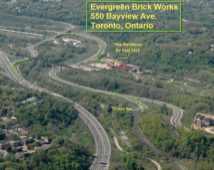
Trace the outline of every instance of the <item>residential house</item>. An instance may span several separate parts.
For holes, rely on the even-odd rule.
[[[38,140],[42,145],[47,144],[49,144],[51,142],[43,140]]]
[[[14,147],[17,147],[22,145],[22,141],[20,140],[18,141],[9,141],[10,145]]]
[[[30,155],[34,153],[36,153],[36,151],[34,150],[29,150],[27,151],[28,155]]]
[[[201,120],[197,120],[196,122],[195,120],[195,125],[199,128],[203,127],[202,126],[202,121]]]
[[[17,131],[19,130],[17,129],[22,127],[19,125],[12,125],[11,128],[13,131]]]
[[[21,141],[23,139],[25,139],[29,137],[27,136],[20,136]]]
[[[7,151],[0,149],[0,155],[3,156],[7,155],[9,153]]]
[[[198,121],[203,119],[205,117],[199,114],[195,116],[195,121]]]
[[[41,140],[43,140],[47,142],[50,142],[50,138],[46,136],[41,136]]]
[[[23,134],[27,133],[25,134],[27,134],[31,132],[31,131],[24,127],[19,127],[18,130],[20,132]]]
[[[9,142],[4,142],[0,143],[0,149],[2,149],[11,148],[11,144],[10,146]]]
[[[34,139],[31,137],[27,138],[29,137],[22,139],[21,140],[24,144],[25,145],[29,144],[34,142]]]
[[[9,125],[12,124],[10,125],[14,124],[14,121],[8,118],[7,118],[3,119],[3,120],[5,124],[5,125]]]
[[[16,147],[17,152],[22,152],[22,147],[20,146],[18,147]]]
[[[10,111],[12,107],[10,105],[8,106],[1,107],[3,108],[0,110],[0,116],[5,116],[6,115],[8,111]]]
[[[6,137],[9,138],[14,134],[8,130],[5,129],[3,132],[4,132]]]
[[[213,125],[214,120],[209,118],[205,118],[201,121],[204,122],[204,125],[209,126]]]
[[[29,104],[36,100],[38,98],[34,97],[31,97],[21,102],[23,104],[27,103],[28,104]]]
[[[35,97],[31,97],[27,99],[27,101],[26,99],[27,103],[31,103],[35,101],[37,98]]]
[[[194,121],[195,119],[195,125],[199,128],[203,127],[204,126],[212,126],[214,124],[214,120],[210,118],[205,117],[199,114],[197,116],[196,114]]]
[[[20,102],[15,102],[15,106],[18,108],[24,104]]]
[[[18,119],[16,118],[18,117],[12,116],[11,115],[10,120],[12,120],[15,125],[15,121],[16,123]]]
[[[50,149],[51,145],[43,145],[39,147],[34,147],[34,150],[39,151],[37,150],[41,150],[41,149],[46,151]]]
[[[27,157],[28,155],[28,153],[26,152],[18,152],[15,154],[18,158]]]

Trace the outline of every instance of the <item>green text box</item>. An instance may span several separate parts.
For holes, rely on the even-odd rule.
[[[158,33],[163,32],[181,32],[181,20],[182,22],[181,15],[181,1],[86,1],[86,32],[160,32]],[[178,31],[165,31],[167,30],[159,31],[154,31],[156,30],[152,31],[125,31],[127,30],[123,31],[113,31],[115,30],[111,31],[99,31],[95,30],[89,31],[87,27],[87,7],[88,3],[94,3],[92,2],[97,3],[107,3],[105,2],[113,3],[117,2],[119,3],[124,2],[128,3],[126,2],[131,3],[135,2],[138,3],[142,2],[155,3],[162,3],[160,2],[167,3],[180,3],[180,30]]]

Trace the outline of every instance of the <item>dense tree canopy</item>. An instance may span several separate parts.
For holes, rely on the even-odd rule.
[[[199,130],[198,131],[194,130],[187,131],[183,129],[179,129],[178,132],[179,133],[181,137],[174,135],[167,129],[165,124],[162,123],[157,115],[156,115],[146,114],[148,115],[143,115],[140,122],[140,126],[145,134],[147,136],[151,139],[152,139],[156,147],[161,150],[168,153],[172,156],[174,157],[187,158],[191,158],[192,154],[196,154],[199,158],[200,156],[206,160],[209,160],[214,161],[213,150],[214,152],[214,137],[208,136],[210,137],[206,137],[206,135],[203,131]]]

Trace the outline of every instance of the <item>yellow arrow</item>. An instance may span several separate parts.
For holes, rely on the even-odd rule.
[[[130,52],[127,57],[123,58],[120,58],[116,59],[115,65],[117,65],[117,61],[121,59],[122,60],[130,58],[129,57]]]

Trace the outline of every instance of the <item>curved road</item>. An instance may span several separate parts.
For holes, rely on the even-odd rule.
[[[140,100],[143,102],[147,102],[154,103],[159,105],[163,105],[165,104],[167,108],[168,108],[172,109],[174,114],[172,115],[174,116],[172,116],[170,121],[172,125],[176,127],[178,125],[182,126],[182,123],[181,125],[180,120],[183,114],[183,110],[173,105],[162,101],[151,99],[146,98],[142,97],[139,97],[139,101]],[[183,126],[186,130],[190,130],[189,129]]]
[[[139,100],[143,102],[152,102],[156,104],[161,105],[166,104],[167,107],[173,110],[174,114],[171,119],[171,124],[176,127],[177,125],[181,125],[180,120],[183,114],[183,110],[171,104],[156,100],[149,99],[147,98],[139,97]],[[112,92],[107,91],[103,90],[95,89],[90,87],[84,86],[74,83],[67,81],[64,80],[60,78],[56,75],[59,70],[60,69],[55,68],[49,72],[50,77],[51,77],[56,80],[63,83],[77,87],[96,92],[111,95],[115,95],[114,93]],[[119,96],[126,99],[127,101],[127,97],[124,96],[119,94],[115,94],[118,96]],[[134,101],[130,100],[130,101],[134,103]],[[190,130],[188,129],[184,127],[186,130]]]
[[[107,135],[105,131],[98,121],[93,116],[93,115],[88,112],[82,107],[78,105],[74,106],[79,112],[80,117],[87,123],[89,127],[92,132],[96,142],[96,156],[94,161],[90,169],[103,169],[108,168],[110,161],[111,150],[111,146]],[[69,102],[74,102],[69,99],[55,93],[51,92],[32,84],[25,80],[24,79],[21,81],[11,68],[11,64],[9,60],[5,54],[1,53],[0,62],[4,63],[5,69],[8,74],[10,74],[10,78],[22,85],[26,85],[26,87],[30,88],[34,88],[40,91],[44,91],[50,94],[64,99],[68,101]],[[178,125],[181,125],[180,120],[183,114],[183,110],[171,104],[156,100],[152,100],[147,98],[139,97],[139,99],[143,102],[153,102],[160,105],[166,104],[167,107],[173,110],[174,114],[171,119],[170,123],[174,126]],[[56,76],[56,73],[60,70],[54,69],[49,72],[50,76],[54,79],[67,84],[89,90],[110,95],[115,95],[111,92],[100,90],[94,89],[89,87],[83,86],[63,80]],[[37,57],[37,52],[33,49],[37,46],[45,42],[49,41],[54,40],[54,37],[49,37],[36,44],[29,46],[28,49],[32,57]],[[101,39],[85,34],[76,33],[76,35],[84,37],[90,39],[90,38],[94,38],[100,41],[101,42],[103,47],[100,53],[101,54],[105,53],[106,42]],[[97,55],[95,53],[94,55],[87,59],[78,63],[76,63],[76,65],[83,64],[93,60],[93,57]],[[63,23],[69,26],[65,31],[61,32],[62,33],[67,32],[74,28],[74,26],[70,24],[66,23]],[[122,96],[118,94],[116,94],[116,95],[126,99],[128,99],[124,96]],[[99,43],[99,48],[101,48],[100,44]]]
[[[93,163],[90,169],[95,170],[101,170],[108,169],[110,162],[111,151],[111,147],[109,139],[105,131],[101,125],[92,114],[87,111],[82,107],[79,105],[75,104],[75,107],[78,111],[80,117],[86,122],[90,129],[94,137],[94,138],[96,145],[96,155]],[[14,72],[12,68],[12,65],[10,61],[4,52],[0,52],[0,61],[4,66],[4,68],[8,75],[12,80],[17,81],[17,83],[27,87],[28,88],[32,88],[36,89],[40,91],[44,91],[49,94],[54,96],[59,97],[69,102],[73,103],[73,101],[60,95],[39,87],[33,84],[32,84],[24,79],[20,80],[19,78]],[[49,37],[40,42],[35,44],[28,47],[29,52],[30,52],[32,57],[37,57],[37,54],[38,55],[34,49],[37,46],[45,42],[49,41],[54,40],[54,37]],[[62,32],[67,32],[74,28],[74,26],[68,23],[69,27],[69,28]],[[90,61],[93,56],[87,60]],[[87,37],[87,34],[82,36]],[[101,53],[104,53],[104,50],[102,50]],[[101,43],[105,44],[105,41]]]
[[[142,98],[141,97],[142,101],[153,102],[156,104],[161,105],[166,104],[167,107],[173,110],[174,115],[172,117],[170,121],[172,125],[176,127],[177,125],[181,125],[180,120],[183,114],[183,110],[171,104],[156,100],[152,100],[147,98]],[[50,41],[55,39],[53,38],[55,37],[49,37],[39,43],[29,46],[28,49],[31,54],[32,57],[37,57],[38,54],[37,53],[34,49],[34,48],[44,42]],[[75,28],[76,27],[71,24],[63,22],[49,20],[34,18],[19,16],[16,17],[24,18],[40,20],[48,21],[58,23],[64,24],[68,26],[65,31],[58,33],[62,33],[70,31],[70,30]],[[103,54],[105,50],[106,44],[103,40],[96,37],[91,36],[84,34],[77,33],[75,34],[86,38],[95,38],[101,42],[103,46],[103,48],[100,54]],[[89,61],[93,60],[93,57],[97,55],[93,55],[93,56],[81,62],[76,63],[77,65],[82,64],[84,64],[88,62]],[[186,130],[190,130],[188,128],[184,127]]]
[[[142,102],[144,101],[148,102],[152,102],[156,104],[161,105],[166,104],[167,107],[173,110],[174,115],[172,116],[170,121],[172,125],[176,127],[177,125],[181,125],[180,120],[183,114],[183,110],[171,104],[167,103],[157,100],[148,99],[148,98],[139,97],[139,98]],[[103,54],[105,51],[106,43],[102,39],[92,36],[84,34],[76,33],[76,35],[82,36],[82,37],[90,39],[90,38],[94,38],[100,41],[101,42],[103,47],[100,53],[101,54]],[[95,91],[100,93],[104,93],[107,94],[112,95],[112,92],[105,91],[103,90],[99,90],[84,86],[79,85],[74,83],[70,83],[70,85],[86,89],[87,90]],[[59,81],[63,82],[65,81],[61,79],[56,76],[56,73],[60,70],[54,69],[49,74],[51,77]],[[90,61],[93,61],[93,57],[96,57],[96,54],[94,54],[94,55],[87,59],[83,61],[76,63],[75,65],[85,64]],[[36,55],[35,51],[32,51],[32,50],[28,52],[30,52],[32,56],[34,56]],[[127,99],[126,97],[119,95],[122,97],[126,99]],[[188,128],[184,127],[186,130],[190,130]],[[98,43],[100,48],[101,48],[100,44]]]
[[[101,125],[92,114],[79,105],[75,103],[75,107],[78,111],[78,115],[86,122],[90,129],[94,137],[96,144],[96,156],[92,165],[90,169],[93,170],[104,170],[108,167],[110,162],[111,148],[110,142],[108,137],[105,131]],[[7,73],[1,72],[0,73],[1,73],[10,77],[13,81],[17,81],[17,83],[27,87],[28,88],[33,88],[37,90],[46,92],[47,93],[56,97],[58,97],[67,101],[71,103],[73,103],[73,101],[63,96],[47,90],[39,87],[29,82],[24,79],[20,80],[19,78],[14,72],[12,68],[12,65],[6,55],[0,52],[0,62],[4,64],[4,68]],[[100,164],[103,163],[105,164]]]

